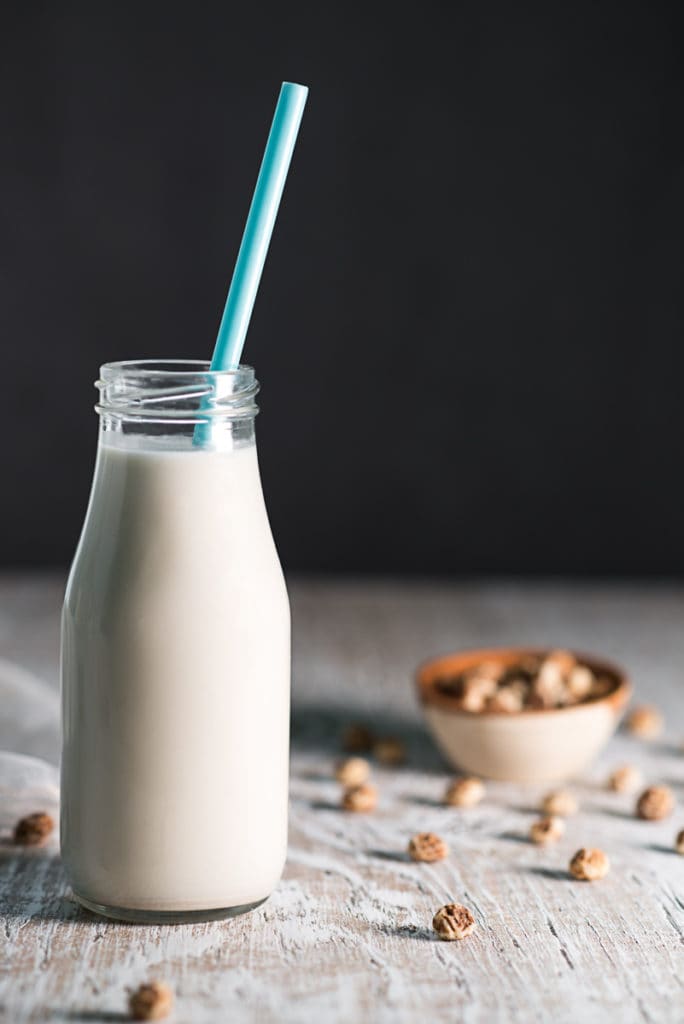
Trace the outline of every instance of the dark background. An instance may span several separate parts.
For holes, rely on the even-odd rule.
[[[542,4],[534,8],[503,2],[296,6],[270,4],[8,4],[0,12],[0,305],[3,345],[0,565],[67,564],[87,501],[96,437],[92,382],[102,361],[134,357],[209,357],[280,82],[284,78],[309,84],[311,92],[245,353],[262,382],[259,442],[264,483],[275,536],[287,569],[352,571],[673,574],[684,572],[684,489],[681,466],[684,190],[682,37],[674,3]]]

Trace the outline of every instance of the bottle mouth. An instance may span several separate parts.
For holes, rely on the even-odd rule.
[[[98,414],[118,418],[193,423],[210,422],[219,417],[234,420],[254,417],[258,411],[255,399],[260,387],[252,367],[242,364],[234,370],[213,371],[207,361],[193,360],[130,360],[103,364],[100,369],[100,378],[94,383],[101,396],[95,407]]]

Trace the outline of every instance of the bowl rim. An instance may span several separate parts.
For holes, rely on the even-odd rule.
[[[532,646],[500,646],[483,648],[463,648],[426,659],[418,665],[414,677],[420,703],[425,707],[433,707],[449,713],[473,719],[502,718],[508,721],[546,715],[558,716],[581,712],[585,713],[592,708],[607,706],[617,715],[624,709],[632,693],[632,685],[627,673],[621,666],[610,660],[570,648],[563,648],[573,655],[579,663],[612,678],[615,684],[614,688],[604,696],[570,705],[554,708],[528,708],[514,713],[489,709],[474,711],[459,706],[455,697],[436,690],[434,684],[446,665],[453,671],[453,663],[463,663],[458,671],[488,660],[501,660],[512,662],[524,655],[544,655],[560,648]]]

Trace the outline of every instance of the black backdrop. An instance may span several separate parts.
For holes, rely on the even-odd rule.
[[[682,39],[672,3],[540,4],[535,8],[506,2],[392,5],[169,3],[6,4],[0,15],[0,312],[3,332],[0,564],[64,564],[71,555],[87,499],[95,442],[92,383],[100,361],[134,357],[205,357],[210,353],[279,84],[284,77],[310,85],[310,97],[245,353],[262,381],[259,451],[271,519],[285,565],[289,569],[421,572],[681,573],[684,568],[684,490],[681,471],[684,184]]]

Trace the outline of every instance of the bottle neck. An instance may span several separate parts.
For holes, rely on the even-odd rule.
[[[258,411],[255,399],[260,387],[251,367],[241,366],[233,371],[211,371],[206,362],[150,361],[110,363],[102,366],[99,380],[95,383],[101,395],[96,409],[100,417],[100,441],[122,447],[140,447],[147,439],[152,447],[160,445],[217,449],[241,447],[254,442],[254,419]]]

